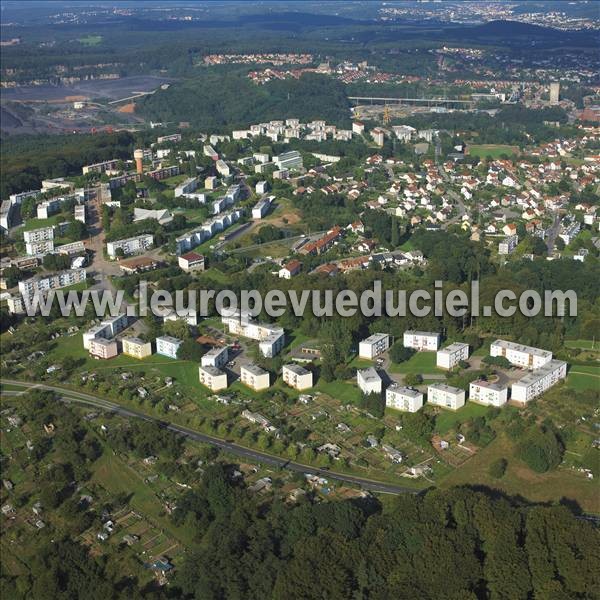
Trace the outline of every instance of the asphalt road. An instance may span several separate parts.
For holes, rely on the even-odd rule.
[[[277,468],[284,468],[292,471],[315,475],[357,486],[364,490],[376,493],[400,494],[405,493],[419,493],[415,489],[392,484],[384,483],[331,471],[327,469],[318,469],[258,451],[178,425],[166,422],[160,419],[122,406],[113,402],[84,393],[75,391],[65,388],[38,383],[7,379],[1,378],[0,384],[23,387],[25,389],[32,388],[50,390],[61,394],[61,399],[66,402],[75,402],[115,413],[123,417],[136,418],[165,424],[166,428],[192,440],[213,445],[226,451],[251,461],[258,462]]]

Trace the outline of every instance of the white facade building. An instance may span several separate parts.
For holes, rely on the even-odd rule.
[[[386,402],[386,406],[395,409],[408,412],[416,412],[422,408],[424,395],[420,392],[416,390],[396,384],[393,384],[387,388],[385,396]]]
[[[371,360],[388,349],[390,345],[390,335],[383,333],[376,333],[363,340],[359,344],[359,357],[362,358]]]
[[[202,366],[212,366],[220,369],[227,364],[228,360],[228,351],[227,347],[215,347],[210,350],[205,354],[201,358],[201,362]]]
[[[405,347],[412,348],[419,351],[437,351],[439,347],[441,337],[439,333],[408,330],[403,333],[403,346]]]
[[[169,357],[175,359],[177,358],[177,354],[181,345],[182,345],[183,341],[173,337],[169,336],[162,336],[156,338],[156,352],[157,354]]]
[[[362,392],[366,395],[373,393],[382,393],[382,379],[374,368],[370,367],[365,369],[357,370],[357,383]]]
[[[457,342],[437,351],[436,362],[437,367],[449,370],[453,368],[462,360],[466,360],[469,355],[469,344]]]
[[[256,391],[268,389],[270,385],[270,377],[269,372],[253,364],[247,364],[249,365],[242,366],[240,370],[240,382]]]
[[[299,390],[303,390],[312,387],[313,383],[313,373],[310,371],[296,364],[288,364],[283,366],[282,371],[283,381],[292,388]]]
[[[567,363],[559,360],[551,360],[542,367],[527,374],[520,380],[512,384],[511,392],[511,399],[520,402],[528,402],[535,398],[566,377],[567,373]]]
[[[114,258],[116,257],[118,249],[122,249],[125,255],[135,254],[140,253],[152,247],[154,242],[153,234],[144,234],[143,235],[111,242],[107,242],[107,253],[109,257]]]
[[[215,367],[211,366],[199,366],[199,382],[203,385],[211,390],[211,391],[216,392],[227,388],[227,374]]]
[[[494,357],[500,356],[505,358],[512,364],[522,368],[533,369],[537,369],[543,366],[552,360],[552,352],[508,341],[500,340],[495,340],[490,347],[490,355]]]
[[[499,407],[507,403],[507,399],[508,391],[507,387],[495,383],[491,383],[483,380],[478,380],[470,383],[469,390],[469,400],[482,404],[492,406]]]
[[[438,384],[433,384],[428,386],[427,401],[430,404],[456,410],[465,405],[465,391],[459,388],[440,383]]]

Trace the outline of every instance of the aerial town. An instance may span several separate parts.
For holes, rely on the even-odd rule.
[[[7,597],[297,598],[456,597],[592,597],[600,467],[600,317],[598,299],[600,244],[600,88],[593,40],[600,23],[586,3],[427,2],[310,4],[278,3],[253,8],[235,2],[153,3],[130,3],[47,6],[35,18],[11,4],[1,42],[9,62],[2,67],[2,194],[0,208],[0,382],[1,546],[16,549],[0,575]],[[497,563],[507,552],[516,573],[511,580]],[[560,558],[545,558],[539,539]]]

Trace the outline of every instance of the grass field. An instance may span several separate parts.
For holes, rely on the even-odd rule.
[[[565,346],[569,348],[581,349],[588,350],[600,350],[600,341],[596,341],[581,339],[576,340],[565,340]]]
[[[485,415],[489,409],[488,407],[471,402],[467,402],[464,407],[456,411],[448,410],[442,410],[437,414],[435,422],[435,431],[442,435],[456,427],[460,423],[464,422],[470,418]]]
[[[54,226],[58,224],[67,220],[64,214],[60,213],[49,217],[50,218],[45,219],[40,219],[36,218],[28,219],[23,227],[19,231],[29,231],[41,228]]]
[[[567,386],[579,391],[587,389],[600,389],[600,367],[587,366],[573,365],[567,376]]]
[[[394,373],[402,373],[406,374],[411,373],[421,374],[434,373],[444,373],[444,371],[436,367],[436,352],[416,352],[409,360],[399,364],[391,364],[390,371]]]
[[[517,146],[488,144],[486,145],[474,145],[468,146],[468,154],[482,158],[489,156],[495,159],[500,157],[503,153],[510,156],[518,155],[520,151]]]
[[[584,511],[596,514],[600,513],[600,497],[597,492],[597,483],[586,479],[583,474],[563,467],[544,474],[535,473],[516,457],[514,444],[504,435],[500,435],[489,444],[479,451],[459,468],[453,471],[439,483],[440,487],[445,488],[455,485],[484,485],[501,490],[508,494],[520,496],[535,502],[554,502],[562,498],[566,498],[577,501]],[[508,467],[504,476],[499,480],[493,478],[488,474],[489,464],[500,458],[508,459]]]
[[[361,391],[357,386],[347,382],[334,381],[332,382],[326,382],[320,379],[315,388],[344,403],[357,403],[361,397]]]
[[[91,47],[99,45],[102,42],[103,36],[99,35],[94,35],[90,34],[77,40],[82,44]]]

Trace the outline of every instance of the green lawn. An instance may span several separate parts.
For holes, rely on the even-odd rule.
[[[84,37],[78,39],[79,42],[84,45],[90,47],[99,45],[102,42],[103,36],[99,35],[93,35],[91,34]]]
[[[346,403],[357,403],[361,397],[361,391],[357,386],[348,382],[332,381],[334,382],[325,382],[324,380],[320,379],[315,387],[316,390],[323,392],[340,401]]]
[[[494,144],[489,144],[485,145],[472,145],[468,146],[468,151],[470,155],[476,156],[483,158],[490,156],[495,159],[500,157],[503,153],[510,156],[518,155],[520,151],[517,146]]]
[[[574,365],[569,373],[567,377],[567,386],[573,389],[580,391],[588,389],[593,389],[597,390],[600,389],[600,368],[589,367],[586,369],[595,369],[595,372],[585,372],[581,370],[586,368],[585,367]]]
[[[23,227],[20,231],[29,231],[41,228],[54,226],[66,221],[68,219],[64,214],[60,213],[59,214],[53,215],[46,219],[41,219],[35,218],[27,219]]]
[[[442,410],[437,414],[435,422],[435,431],[442,435],[455,428],[458,424],[467,420],[470,418],[485,415],[489,408],[488,407],[471,402],[467,402],[464,407],[456,411],[448,410]]]
[[[588,350],[600,350],[600,342],[598,341],[595,342],[591,340],[579,339],[577,340],[565,340],[565,346],[569,348],[581,349]]]
[[[390,371],[394,373],[402,373],[406,374],[411,373],[421,374],[434,373],[442,373],[446,372],[436,367],[436,352],[427,352],[418,352],[412,356],[409,360],[399,364],[391,364]]]

